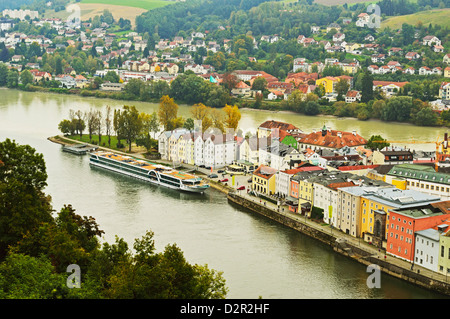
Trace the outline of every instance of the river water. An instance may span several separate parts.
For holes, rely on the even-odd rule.
[[[116,236],[126,239],[131,249],[135,239],[144,235],[147,230],[154,231],[157,250],[162,251],[166,245],[176,243],[181,249],[189,263],[206,264],[211,268],[222,272],[229,289],[228,298],[245,298],[322,299],[375,298],[379,299],[414,298],[443,298],[438,295],[385,275],[381,276],[381,288],[368,288],[366,282],[368,275],[365,267],[333,252],[329,247],[288,228],[230,205],[223,194],[212,189],[205,195],[187,194],[146,184],[123,176],[89,167],[87,155],[81,157],[62,152],[61,146],[48,141],[47,137],[59,134],[57,126],[62,119],[67,118],[70,109],[87,111],[91,108],[104,110],[106,105],[119,108],[124,104],[134,105],[142,112],[150,113],[157,109],[157,104],[116,101],[64,95],[22,92],[13,90],[0,89],[0,141],[10,138],[21,144],[28,144],[44,155],[47,167],[48,185],[45,191],[51,196],[54,209],[58,210],[65,204],[71,204],[80,215],[93,216],[105,233],[102,240],[112,243]],[[306,132],[321,128],[324,124],[338,130],[356,130],[366,139],[373,134],[381,134],[388,139],[402,140],[411,136],[433,142],[439,133],[443,137],[443,129],[417,127],[403,124],[383,123],[376,121],[362,122],[352,119],[338,119],[327,117],[309,117],[295,114],[248,110],[243,110],[240,125],[243,131],[253,130],[268,118],[292,123]],[[179,115],[189,116],[189,106],[180,106]],[[435,144],[426,145],[432,150]]]

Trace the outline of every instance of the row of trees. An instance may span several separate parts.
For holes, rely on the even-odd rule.
[[[101,143],[103,133],[107,138],[108,147],[111,147],[111,136],[115,134],[117,141],[117,148],[122,148],[125,146],[120,142],[124,140],[128,146],[128,151],[131,152],[133,142],[138,146],[143,146],[149,151],[157,146],[155,139],[155,134],[161,131],[161,126],[164,131],[183,127],[193,131],[195,125],[195,121],[201,121],[202,129],[204,131],[210,128],[215,128],[223,132],[228,128],[236,130],[241,117],[240,111],[236,105],[226,105],[221,109],[210,107],[200,103],[194,104],[191,108],[191,117],[186,119],[178,115],[179,106],[175,102],[173,98],[166,95],[160,99],[158,110],[150,114],[138,111],[135,106],[130,106],[126,105],[121,109],[112,110],[109,105],[104,112],[99,110],[91,109],[86,112],[70,110],[68,119],[64,119],[59,123],[58,127],[61,132],[66,135],[76,135],[83,136],[83,132],[87,129],[89,136],[89,140],[92,144],[94,135],[98,136],[98,142]]]
[[[190,264],[176,244],[167,245],[163,252],[156,252],[153,232],[149,231],[133,243],[133,252],[126,241],[116,236],[115,242],[101,245],[99,239],[104,233],[93,217],[79,216],[71,205],[64,205],[54,216],[50,198],[44,191],[47,184],[47,175],[44,157],[28,145],[20,145],[13,141],[7,139],[0,144],[0,299],[7,299],[176,299],[226,298],[227,290],[222,273],[208,268],[207,265]],[[71,282],[78,290],[67,284],[68,277],[67,268],[73,264],[79,265],[81,273],[81,282]]]

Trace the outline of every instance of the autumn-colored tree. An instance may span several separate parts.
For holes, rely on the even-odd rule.
[[[191,109],[191,113],[194,120],[201,121],[202,131],[204,131],[208,129],[212,124],[212,120],[210,116],[211,112],[211,108],[206,106],[202,103],[198,103],[198,104],[193,105]]]
[[[225,113],[225,123],[227,128],[231,128],[235,130],[236,130],[239,122],[241,118],[241,114],[237,106],[238,105],[230,106],[232,105],[227,105],[222,109]]]
[[[164,130],[169,130],[173,123],[173,121],[177,119],[178,107],[179,106],[175,103],[173,98],[170,98],[167,94],[160,99],[159,109],[158,110],[158,115],[160,123],[160,124],[164,126]]]

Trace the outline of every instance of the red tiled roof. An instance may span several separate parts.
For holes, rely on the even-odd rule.
[[[356,165],[352,166],[342,166],[337,168],[341,171],[351,171],[355,170],[370,169],[378,167],[380,165]]]
[[[278,128],[281,132],[281,130],[287,131],[290,130],[294,130],[298,129],[298,128],[291,124],[272,120],[268,120],[260,125],[259,127],[270,129],[274,128]]]
[[[313,145],[332,148],[341,148],[345,146],[353,147],[354,146],[364,145],[367,144],[367,141],[359,135],[355,133],[347,132],[343,132],[334,130],[328,131],[327,129],[327,134],[324,136],[322,136],[322,131],[314,132],[309,134],[303,138],[300,139],[300,143]],[[340,132],[342,136],[338,136],[338,132]]]
[[[341,182],[337,183],[332,183],[328,184],[328,187],[334,189],[335,189],[343,187],[348,187],[355,186],[354,182]]]

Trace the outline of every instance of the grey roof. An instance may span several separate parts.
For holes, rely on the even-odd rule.
[[[438,242],[439,240],[440,232],[437,230],[430,228],[428,229],[426,229],[414,232],[416,233],[416,234],[427,238]]]

